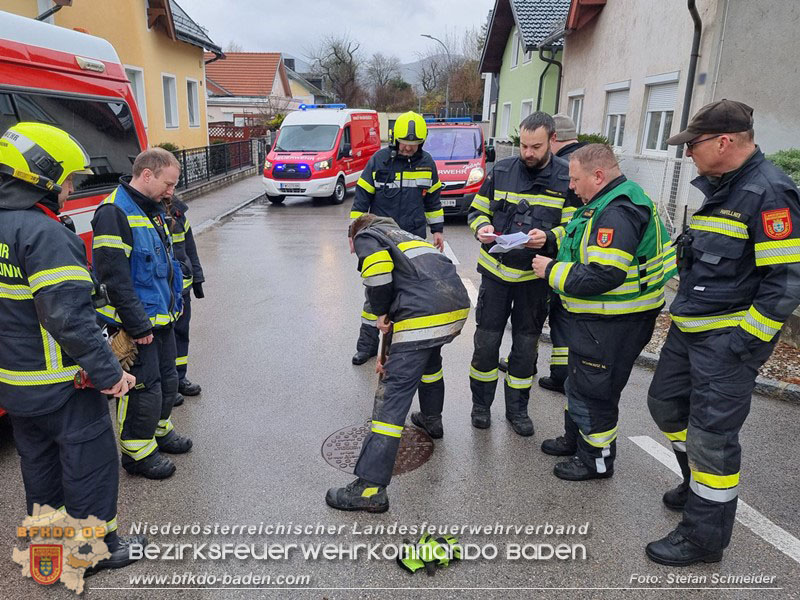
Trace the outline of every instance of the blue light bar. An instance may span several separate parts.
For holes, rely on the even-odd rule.
[[[453,117],[449,118],[429,118],[425,119],[425,123],[471,123],[473,122],[472,118],[468,117]]]
[[[310,109],[343,109],[348,108],[346,104],[340,103],[342,104],[300,104],[298,108],[304,111]]]

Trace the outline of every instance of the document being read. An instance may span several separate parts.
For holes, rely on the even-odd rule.
[[[501,235],[494,237],[495,244],[489,251],[490,254],[505,253],[511,250],[522,246],[529,241],[529,237],[526,233],[520,232],[509,234]]]

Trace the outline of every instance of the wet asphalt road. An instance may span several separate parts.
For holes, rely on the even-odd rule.
[[[203,386],[202,396],[190,398],[172,414],[177,430],[194,438],[192,453],[176,457],[177,475],[162,483],[121,475],[119,510],[120,532],[126,532],[133,522],[238,525],[280,524],[344,526],[339,535],[150,535],[151,543],[188,543],[397,543],[413,534],[372,536],[356,533],[373,524],[433,525],[589,525],[589,535],[462,534],[460,541],[498,549],[498,558],[460,562],[430,577],[406,574],[391,560],[305,560],[297,553],[288,560],[249,561],[151,560],[89,579],[86,598],[435,597],[503,598],[532,596],[574,598],[685,598],[686,587],[711,588],[690,592],[696,597],[792,598],[800,580],[800,564],[738,522],[723,562],[677,570],[653,564],[643,555],[644,544],[669,532],[680,518],[661,505],[661,494],[679,478],[628,438],[644,435],[667,447],[647,412],[646,393],[652,372],[636,367],[623,396],[615,477],[609,480],[573,484],[556,479],[551,472],[556,459],[539,452],[541,440],[561,433],[564,397],[534,387],[530,410],[537,431],[533,438],[518,438],[504,422],[501,385],[490,430],[471,428],[468,371],[474,328],[472,316],[462,335],[443,350],[446,387],[445,434],[427,465],[395,479],[389,489],[391,510],[381,515],[336,512],[325,505],[324,494],[329,486],[346,484],[352,477],[329,466],[321,457],[321,444],[333,431],[368,420],[375,386],[374,360],[362,367],[351,366],[363,293],[345,234],[352,195],[339,207],[291,197],[280,207],[258,200],[198,237],[206,277],[206,299],[194,301],[189,377]],[[800,407],[758,397],[743,431],[742,500],[793,536],[800,536],[797,428]],[[23,489],[7,420],[0,425],[0,549],[0,598],[69,598],[72,594],[59,585],[46,590],[19,576],[19,568],[9,560],[16,526],[24,516]],[[181,585],[149,591],[128,589],[131,575],[168,575],[185,572],[311,576],[306,590],[175,589]],[[459,273],[478,287],[477,245],[462,219],[448,223],[444,234],[460,263]],[[586,560],[506,560],[509,544],[584,544]],[[712,580],[715,575],[774,575],[772,585],[743,584],[761,589],[733,590]],[[550,347],[543,343],[538,371],[545,374]],[[707,578],[679,583],[669,579],[676,574]]]

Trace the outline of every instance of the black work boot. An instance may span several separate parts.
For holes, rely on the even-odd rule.
[[[443,437],[443,428],[441,415],[435,416],[429,416],[425,415],[421,412],[413,412],[411,415],[411,420],[414,425],[426,431],[431,438],[435,439],[439,439]]]
[[[488,429],[491,424],[491,416],[490,409],[485,407],[473,404],[471,415],[472,426],[479,429]]]
[[[87,568],[84,573],[84,577],[89,577],[104,569],[117,569],[122,568],[138,560],[130,557],[131,546],[146,546],[148,542],[147,538],[143,535],[136,535],[128,537],[121,537],[114,534],[108,534],[105,538],[111,557],[99,561],[95,566]]]
[[[662,500],[666,507],[675,511],[683,511],[689,495],[689,485],[691,476],[691,472],[688,463],[688,456],[686,452],[682,452],[676,451],[675,454],[682,472],[684,478],[683,482],[663,495]]]
[[[526,437],[532,436],[534,432],[534,426],[527,413],[520,413],[512,414],[506,413],[506,417],[515,433],[521,436]]]
[[[173,475],[176,469],[174,463],[167,457],[156,451],[145,458],[132,464],[123,464],[123,468],[131,475],[140,475],[146,478],[157,480],[165,479]]]
[[[389,502],[386,487],[371,483],[361,478],[358,478],[345,487],[329,489],[326,495],[326,503],[335,509],[347,511],[363,511],[375,513],[381,513],[387,511],[389,507]]]
[[[608,470],[604,473],[600,473],[586,465],[576,454],[567,461],[556,464],[553,471],[555,476],[561,479],[573,481],[583,481],[593,479],[609,478],[613,476],[613,469]]]
[[[372,353],[361,351],[357,351],[354,355],[352,359],[352,364],[357,365],[361,365],[367,362],[371,358],[377,355],[377,353]]]
[[[646,547],[646,555],[653,561],[660,564],[671,566],[688,566],[700,562],[710,563],[719,562],[722,558],[723,550],[711,551],[707,550],[690,541],[676,529],[669,533],[666,537],[654,542],[649,543]]]
[[[173,430],[164,436],[156,438],[159,450],[169,454],[182,454],[190,451],[193,445],[192,440],[188,437],[179,435]]]
[[[184,402],[185,400],[184,396],[180,393],[177,393],[175,399],[173,403],[173,407],[181,406]]]
[[[539,386],[545,389],[563,394],[565,393],[564,383],[557,380],[548,376],[539,378],[538,383]]]
[[[556,438],[544,440],[541,446],[542,452],[554,456],[574,456],[577,450],[577,443],[575,440],[569,441],[566,436],[560,436]]]
[[[186,396],[195,396],[200,394],[202,390],[200,385],[192,382],[186,378],[179,381],[178,392]]]

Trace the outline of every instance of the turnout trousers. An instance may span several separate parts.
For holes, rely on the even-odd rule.
[[[577,439],[577,454],[584,464],[602,474],[612,470],[616,453],[617,426],[621,393],[627,383],[635,361],[651,338],[659,309],[645,313],[613,317],[586,318],[578,314],[572,314],[568,331],[569,373],[565,386],[567,397],[567,410],[565,414],[565,434],[568,440]]]
[[[176,355],[175,336],[172,326],[153,329],[154,340],[148,345],[139,344],[137,358],[129,372],[136,377],[136,385],[129,393],[118,400],[117,407],[117,416],[123,464],[131,464],[144,459],[157,450],[157,439],[168,435],[174,428],[170,418],[178,387],[178,379],[175,364]]]
[[[493,402],[498,379],[498,366],[499,352],[506,324],[510,316],[512,331],[512,346],[508,361],[508,368],[504,381],[506,412],[507,416],[526,414],[538,353],[538,342],[547,313],[547,303],[548,285],[541,279],[518,283],[502,283],[484,275],[481,282],[476,309],[476,330],[474,336],[474,348],[470,370],[470,386],[472,394],[473,414],[488,413]]]
[[[175,324],[174,330],[176,347],[176,366],[178,381],[185,379],[188,367],[189,339],[189,335],[191,316],[191,294],[187,293],[183,295],[183,312]]]
[[[549,302],[548,318],[552,345],[552,351],[550,361],[550,378],[557,383],[563,384],[568,375],[568,349],[567,332],[569,314],[563,306],[558,294],[551,292]]]
[[[365,299],[361,315],[361,323],[357,345],[356,352],[365,352],[371,355],[377,355],[379,343],[379,332],[377,328],[377,319],[379,315],[374,315],[368,299]]]
[[[420,350],[401,352],[389,352],[385,366],[385,374],[376,394],[374,403],[371,430],[364,441],[355,470],[356,475],[370,482],[384,486],[389,485],[407,414],[411,406],[415,392],[419,391],[420,411],[427,416],[441,416],[444,400],[444,384],[440,346]]]
[[[57,510],[65,510],[71,517],[80,519],[94,516],[106,522],[106,534],[117,530],[116,518],[119,474],[119,463],[115,437],[109,413],[108,400],[95,389],[76,390],[64,405],[53,413],[34,417],[10,416],[16,447],[21,459],[21,469],[25,489],[28,515],[32,515],[34,504],[47,505]]]
[[[736,512],[741,456],[738,434],[749,412],[752,393],[759,368],[769,357],[777,340],[765,344],[750,358],[743,360],[729,349],[729,330],[717,330],[700,333],[684,333],[673,324],[668,333],[648,395],[650,413],[660,429],[671,443],[680,463],[686,464],[687,454],[690,473],[689,494],[679,529],[687,539],[710,551],[721,550],[729,545]]]

